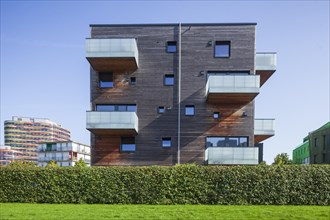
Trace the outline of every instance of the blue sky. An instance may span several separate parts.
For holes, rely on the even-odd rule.
[[[1,134],[0,144],[4,144],[3,122],[15,115],[48,118],[71,130],[73,140],[89,144],[89,133],[86,129],[85,111],[90,109],[89,80],[89,65],[85,58],[85,38],[89,37],[89,24],[160,23],[215,23],[238,22],[257,22],[256,49],[260,52],[278,52],[278,70],[261,89],[261,93],[256,97],[256,118],[276,118],[276,135],[264,142],[264,158],[269,165],[278,153],[285,152],[292,156],[292,150],[301,143],[308,132],[318,128],[329,120],[329,1],[199,1],[69,1],[1,1]]]

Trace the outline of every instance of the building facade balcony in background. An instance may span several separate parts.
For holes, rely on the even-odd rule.
[[[255,119],[254,122],[254,133],[255,143],[259,143],[275,135],[275,131],[274,124],[275,120],[273,119]]]
[[[257,165],[259,162],[259,148],[257,147],[208,147],[205,151],[205,160],[207,164],[211,165],[215,165],[219,164],[224,165]]]
[[[87,111],[87,124],[86,128],[93,133],[99,135],[122,135],[135,136],[138,132],[138,118],[136,112],[115,112],[93,111]]]
[[[209,75],[206,86],[206,91],[207,101],[212,103],[223,104],[245,104],[250,102],[259,94],[260,82],[260,75]]]
[[[135,71],[138,67],[138,50],[136,40],[137,39],[131,38],[127,39],[86,39],[86,57],[92,67],[96,71],[102,72],[113,71]]]
[[[277,54],[274,52],[260,52],[256,53],[256,63],[255,68],[257,76],[258,75],[260,75],[260,86],[262,86],[272,75],[276,70],[277,62]]]

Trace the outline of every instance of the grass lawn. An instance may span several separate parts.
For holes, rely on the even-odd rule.
[[[94,205],[80,204],[33,204],[11,203],[0,203],[0,220],[11,219],[22,219],[26,220],[31,219],[58,219],[62,220],[73,219],[77,219],[81,220],[86,219],[158,219],[204,219],[255,219],[259,220],[264,219],[300,219],[321,219],[330,220],[330,207],[324,206],[242,206],[208,205],[108,205],[98,204]]]

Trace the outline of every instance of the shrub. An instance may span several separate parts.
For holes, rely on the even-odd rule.
[[[0,168],[0,202],[60,203],[119,204],[242,204],[310,205],[330,205],[330,165],[318,165],[300,166],[296,165],[284,166],[212,166],[182,165],[170,167],[155,166],[147,167],[97,167],[87,168],[61,167],[48,168],[36,167],[27,168],[7,167]]]

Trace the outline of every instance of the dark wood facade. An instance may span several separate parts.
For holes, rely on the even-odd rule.
[[[178,141],[178,117],[179,53],[166,53],[166,45],[167,41],[179,41],[179,24],[167,25],[91,25],[91,38],[136,38],[139,55],[139,69],[113,67],[102,71],[113,71],[114,88],[98,88],[98,72],[92,68],[90,72],[91,90],[91,110],[95,111],[95,104],[136,104],[139,123],[138,133],[135,137],[136,151],[129,153],[120,151],[121,137],[128,134],[112,133],[91,134],[92,158],[92,165],[98,166],[107,165],[173,165],[177,163]],[[225,102],[217,103],[216,99],[212,102],[207,101],[206,93],[207,71],[245,71],[255,75],[255,24],[183,24],[181,28],[181,70],[180,147],[181,151],[180,162],[201,164],[205,163],[206,136],[248,136],[249,146],[255,146],[254,129],[254,101],[240,103],[235,95],[231,102],[230,93]],[[214,58],[214,41],[230,41],[230,58]],[[169,86],[164,85],[164,74],[174,74],[174,86]],[[162,137],[171,137],[173,147],[165,148],[161,147]],[[185,116],[185,105],[195,106],[195,116]],[[161,115],[157,111],[159,106],[165,106],[165,112]],[[130,77],[136,77],[136,84],[132,86],[129,82]],[[213,119],[213,112],[220,112],[220,119]]]

